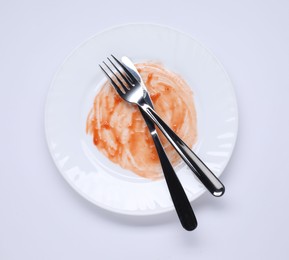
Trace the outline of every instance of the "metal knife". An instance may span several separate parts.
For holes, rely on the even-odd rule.
[[[151,115],[155,118],[158,125],[162,131],[179,154],[185,162],[204,185],[214,196],[221,196],[224,194],[225,188],[221,182],[214,174],[196,154],[176,135],[154,111],[148,92],[145,85],[140,76],[136,68],[130,59],[124,56],[121,60],[123,64],[125,64],[127,68],[132,75],[142,86],[146,90],[146,94],[145,99],[147,105],[151,107],[150,111]]]

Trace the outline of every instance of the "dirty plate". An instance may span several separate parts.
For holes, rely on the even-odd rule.
[[[154,61],[160,62],[168,69],[181,75],[193,90],[197,114],[198,140],[193,149],[198,155],[211,169],[218,177],[223,172],[232,154],[237,136],[238,118],[237,104],[232,84],[226,72],[214,55],[199,43],[189,36],[173,29],[163,26],[147,24],[132,24],[115,27],[100,33],[86,41],[73,51],[64,62],[55,77],[48,94],[45,112],[45,128],[48,146],[53,159],[61,174],[74,190],[88,200],[100,207],[118,213],[130,215],[151,215],[169,211],[174,209],[166,184],[164,180],[151,181],[140,177],[115,165],[98,152],[92,141],[91,136],[86,134],[86,119],[97,91],[104,81],[104,75],[97,65],[112,53],[117,57],[128,56],[135,62]],[[177,174],[191,202],[205,192],[204,187],[200,184],[186,165],[182,164],[177,167]]]

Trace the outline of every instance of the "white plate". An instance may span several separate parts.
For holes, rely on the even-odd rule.
[[[232,84],[225,70],[213,55],[205,48],[189,36],[180,32],[164,26],[145,24],[134,24],[116,27],[105,31],[91,38],[76,49],[65,61],[56,75],[48,95],[45,114],[45,127],[48,145],[52,156],[60,172],[70,185],[80,194],[88,200],[97,205],[108,210],[129,215],[150,215],[172,210],[173,205],[164,180],[152,181],[138,177],[131,173],[110,162],[100,154],[92,143],[92,138],[86,134],[85,128],[88,112],[92,106],[95,95],[105,77],[97,65],[112,53],[119,58],[124,55],[131,58],[134,62],[147,61],[159,61],[167,68],[181,75],[191,87],[194,93],[198,122],[198,141],[193,149],[213,171],[217,176],[221,175],[231,156],[237,136],[238,116],[236,100]],[[177,168],[177,174],[181,181],[190,201],[192,201],[202,194],[205,190],[186,165]]]

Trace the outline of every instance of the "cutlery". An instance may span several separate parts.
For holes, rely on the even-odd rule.
[[[123,97],[129,99],[133,103],[137,103],[143,112],[144,111],[149,116],[160,129],[182,158],[189,167],[194,173],[197,177],[204,185],[214,196],[221,196],[224,194],[225,188],[221,182],[205,164],[189,147],[185,144],[157,114],[154,110],[150,103],[146,102],[147,97],[149,97],[149,94],[143,81],[141,77],[133,63],[130,59],[126,57],[122,57],[121,62],[112,55],[114,59],[123,69],[131,78],[131,83],[132,87],[130,91],[127,91],[126,95],[122,94]],[[139,99],[136,98],[135,93],[137,93]],[[141,94],[143,95],[141,98]]]
[[[165,178],[173,203],[183,228],[189,231],[194,230],[197,226],[197,221],[194,213],[190,203],[182,186],[167,156],[161,143],[157,133],[155,127],[154,123],[150,120],[149,116],[140,108],[142,114],[150,132],[156,148],[160,161],[161,165]],[[122,81],[104,61],[105,65],[114,76],[114,80],[104,69],[101,65],[100,67],[108,78],[113,86],[119,93],[118,83],[125,87]],[[128,84],[127,86],[131,84],[132,79],[127,76],[123,75],[113,62],[108,58],[110,62],[124,81]],[[149,95],[144,96],[144,101],[152,107],[153,105]]]

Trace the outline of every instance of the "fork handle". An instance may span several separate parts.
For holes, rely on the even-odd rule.
[[[213,173],[202,161],[172,130],[158,115],[149,105],[143,103],[138,105],[150,118],[158,127],[164,135],[176,150],[185,162],[194,173],[197,177],[204,185],[213,195],[218,197],[223,195],[225,190],[224,186],[221,182]]]
[[[162,145],[159,139],[153,137],[154,141],[159,157],[167,185],[174,205],[179,218],[181,223],[184,228],[189,231],[194,230],[197,226],[197,221],[194,213],[190,203],[182,186],[173,168],[166,155]]]
[[[190,203],[180,182],[167,156],[161,143],[155,128],[154,124],[142,110],[140,110],[146,122],[150,132],[156,148],[160,161],[164,176],[171,196],[172,200],[180,221],[182,225],[185,229],[189,231],[194,230],[197,226],[197,221],[194,213]]]

